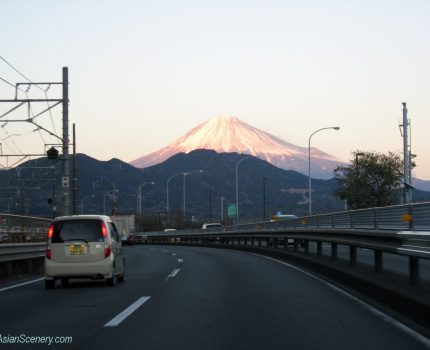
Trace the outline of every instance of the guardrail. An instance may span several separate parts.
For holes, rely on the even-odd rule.
[[[17,243],[13,244],[9,243],[0,244],[0,276],[9,276],[13,274],[14,270],[18,270],[22,272],[32,273],[35,268],[39,268],[43,262],[43,258],[45,255],[46,243]]]
[[[333,228],[378,229],[407,230],[430,230],[430,202],[424,202],[405,205],[401,205],[354,210],[302,217],[298,218],[272,222],[262,222],[237,226],[237,230],[246,230],[256,226],[263,227],[267,229],[274,228]]]
[[[42,257],[45,255],[46,243],[20,243],[12,244],[7,243],[0,245],[0,262],[13,261],[31,259]]]
[[[337,229],[313,229],[303,228],[286,230],[282,228],[267,230],[255,229],[239,230],[228,232],[224,231],[206,230],[211,232],[192,232],[184,233],[180,231],[174,232],[157,232],[144,234],[140,236],[142,243],[157,244],[173,244],[215,246],[237,248],[251,248],[256,247],[263,249],[288,250],[291,246],[297,253],[301,248],[305,255],[310,254],[309,244],[315,241],[317,248],[317,256],[321,257],[323,253],[322,244],[327,243],[331,245],[331,259],[335,261],[338,257],[338,245],[349,246],[349,265],[357,265],[357,248],[373,250],[374,254],[374,272],[379,273],[383,271],[383,253],[388,253],[406,256],[409,258],[409,280],[411,284],[418,284],[420,280],[419,267],[420,259],[430,259],[430,232],[379,230]]]
[[[305,255],[309,254],[309,244],[315,241],[317,248],[316,256],[322,256],[322,244],[327,243],[331,245],[331,259],[336,261],[338,254],[338,245],[349,246],[349,263],[354,266],[357,262],[357,249],[363,248],[373,250],[374,256],[374,270],[377,274],[383,270],[383,253],[388,253],[406,256],[409,258],[409,280],[411,284],[419,284],[420,276],[419,272],[420,259],[430,259],[430,202],[374,208],[317,215],[271,222],[264,222],[203,230],[187,230],[163,232],[142,233],[137,235],[137,240],[143,243],[219,245],[227,247],[258,247],[262,249],[288,249],[289,244],[294,247],[294,251],[298,252],[300,246]]]

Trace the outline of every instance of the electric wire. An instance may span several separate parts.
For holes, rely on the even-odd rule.
[[[5,79],[1,77],[0,76],[0,80],[1,80],[9,85],[14,88],[15,88],[15,85],[14,85]]]
[[[7,65],[29,82],[33,84],[42,91],[44,92],[46,100],[48,97],[47,91],[49,90],[50,86],[50,85],[45,89],[44,89],[38,85],[33,83],[29,78],[16,68],[2,56],[0,56],[0,59],[4,61]],[[51,121],[54,131],[55,135],[57,132],[54,122],[51,110],[49,109],[48,110],[50,115]],[[9,82],[5,80],[8,84],[14,87],[16,87],[14,85]],[[27,89],[27,93],[28,92],[30,88],[30,84]],[[48,101],[47,102],[48,109],[50,105]],[[27,94],[27,98],[28,100],[28,96]],[[22,89],[19,90],[23,91]]]
[[[34,117],[34,113],[32,107],[31,108],[31,103],[29,103],[29,110],[32,117],[30,122],[33,124],[36,124],[33,121]],[[46,144],[46,143],[45,139],[44,139],[39,127],[37,130],[38,132],[39,130],[39,135],[41,138],[44,144]],[[28,98],[28,92],[27,90],[26,94],[27,100]]]
[[[0,58],[2,60],[11,68],[17,73],[29,82],[32,83],[32,81],[27,77],[11,64],[3,57],[1,55]],[[39,88],[40,90],[45,91],[41,87],[35,84],[35,86]]]
[[[33,118],[35,117],[31,104],[29,102],[29,122],[36,126],[36,129],[33,130],[26,133],[16,134],[10,134],[6,129],[7,122],[1,125],[0,125],[3,130],[7,136],[2,140],[4,145],[10,150],[13,155],[18,155],[10,144],[5,141],[7,138],[11,142],[16,150],[18,150],[18,153],[23,153],[19,146],[18,146],[14,140],[14,137],[23,135],[34,132],[38,132],[40,137],[45,145],[46,141],[42,134],[41,130],[42,130],[53,136],[60,138],[56,135],[57,131],[51,109],[50,103],[46,101],[53,129],[55,133],[54,134],[45,128],[33,122]],[[34,83],[25,75],[19,70],[15,67],[2,56],[0,54],[0,59],[5,63],[12,69],[22,77],[32,84],[28,84],[27,88],[23,89],[11,83],[7,80],[1,77],[0,76],[0,80],[12,87],[17,90],[23,91],[26,96],[29,100],[28,92],[33,84],[40,90],[44,93],[46,99],[48,99],[48,91],[51,85],[49,85],[44,89],[39,85]],[[30,113],[32,118],[30,120]]]
[[[56,129],[52,114],[50,107],[51,107],[48,101],[47,102],[48,110],[50,117],[53,129],[54,129],[54,133],[57,134],[57,129]],[[50,85],[49,84],[46,90],[44,90],[45,97],[46,99],[47,100],[48,100],[48,96],[47,91],[50,87]]]

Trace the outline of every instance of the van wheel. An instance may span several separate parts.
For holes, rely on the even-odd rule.
[[[118,281],[120,282],[124,282],[125,278],[125,258],[123,258],[123,269],[122,273],[118,276]]]
[[[63,287],[67,287],[69,284],[69,279],[67,278],[61,278],[61,283]]]
[[[118,276],[118,281],[120,282],[124,282],[125,278],[125,272],[124,270],[120,276]]]
[[[54,279],[50,280],[45,279],[45,288],[48,289],[54,289],[55,285],[55,281]]]
[[[115,274],[113,273],[112,277],[107,279],[106,278],[106,282],[107,286],[108,286],[112,287],[116,285],[116,282],[117,278]]]

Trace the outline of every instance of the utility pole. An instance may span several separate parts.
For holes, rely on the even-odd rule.
[[[215,189],[213,188],[209,188],[209,223],[213,222],[212,221],[212,191]]]
[[[263,222],[267,221],[266,220],[266,190],[267,176],[263,176]]]
[[[411,158],[409,138],[409,126],[408,111],[406,106],[406,102],[403,102],[403,122],[402,126],[403,130],[403,149],[404,155],[403,159],[404,171],[404,204],[410,204],[412,200],[412,195],[411,172]]]
[[[63,108],[63,119],[62,150],[63,152],[61,160],[62,160],[62,203],[61,212],[63,216],[70,215],[69,190],[69,178],[70,180],[69,171],[69,131],[68,127],[69,115],[68,102],[69,104],[68,91],[68,67],[63,67],[62,75],[63,81],[62,79],[63,85],[62,84],[63,98],[62,104]]]
[[[224,221],[223,207],[224,207],[223,203],[226,198],[222,196],[221,197],[220,199],[221,203],[221,223],[225,222]]]
[[[73,159],[72,166],[73,190],[72,193],[72,204],[73,212],[72,210],[73,215],[77,215],[78,213],[77,203],[78,199],[77,175],[76,158],[76,140],[75,123],[73,123],[73,127],[72,131],[73,135],[73,154],[72,161]]]

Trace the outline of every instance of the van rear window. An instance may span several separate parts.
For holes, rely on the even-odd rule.
[[[103,237],[101,227],[101,220],[88,220],[90,219],[80,220],[78,219],[76,220],[58,221],[54,223],[54,229],[52,237],[52,243],[61,243],[66,241],[75,240],[82,240],[88,242],[103,242]]]

